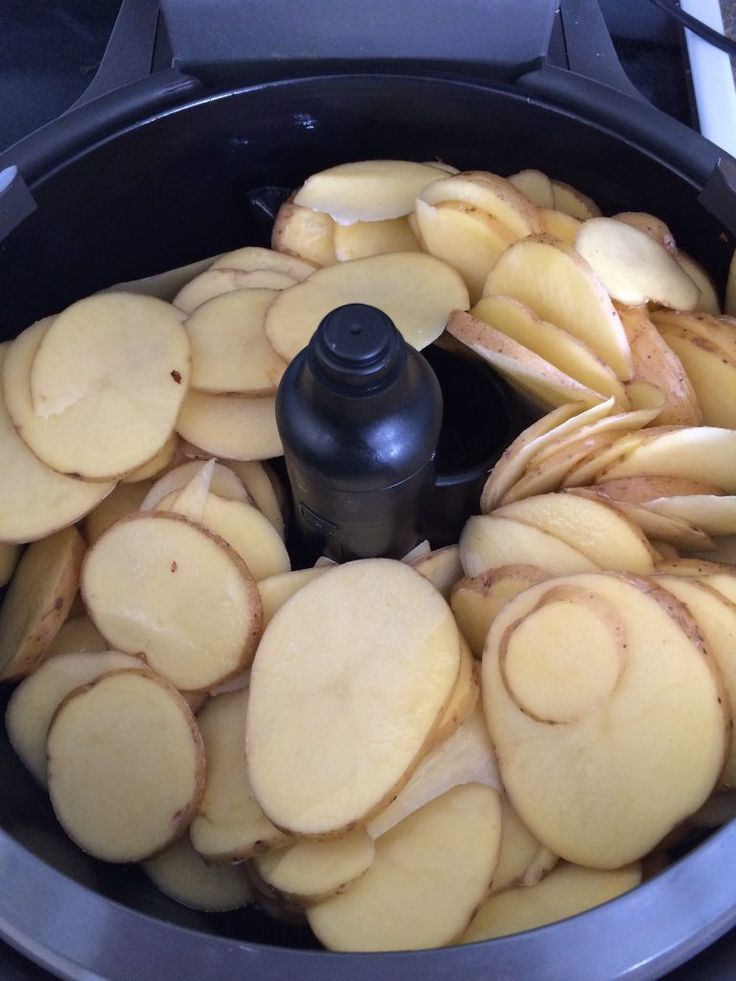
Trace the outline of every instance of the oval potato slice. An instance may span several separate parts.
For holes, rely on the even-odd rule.
[[[206,763],[197,724],[188,706],[172,686],[148,671],[128,669],[107,673],[71,693],[57,710],[48,733],[48,784],[52,805],[67,834],[87,853],[109,862],[141,861],[163,849],[187,828],[201,798]]]
[[[313,264],[275,250],[251,246],[247,246],[224,254],[213,262],[211,268],[216,269],[223,268],[248,272],[257,271],[270,271],[277,272],[289,277],[298,282],[302,281],[312,274],[317,267]]]
[[[721,310],[717,291],[713,279],[705,269],[689,255],[678,249],[675,254],[675,258],[683,269],[694,282],[699,292],[699,299],[694,309],[716,315],[720,314]]]
[[[554,207],[553,187],[551,181],[543,172],[533,169],[526,169],[510,176],[508,180],[538,208],[545,208],[550,209]]]
[[[254,580],[242,560],[223,540],[178,515],[144,512],[131,515],[110,528],[90,549],[83,567],[81,587],[85,605],[94,623],[113,648],[130,653],[142,652],[150,666],[182,691],[198,691],[216,686],[250,666],[261,631],[262,617],[260,598]]]
[[[295,571],[289,571],[263,578],[258,582],[258,586],[263,608],[264,629],[282,606],[297,592],[312,579],[322,574],[327,570],[323,566]]]
[[[272,246],[282,254],[299,259],[317,267],[329,266],[337,262],[334,245],[335,223],[330,216],[295,204],[292,197],[282,204],[276,216],[272,232]]]
[[[705,494],[689,494],[684,496],[669,496],[653,498],[646,502],[645,506],[649,509],[670,517],[674,517],[695,525],[708,534],[718,536],[736,534],[736,496],[728,496]]]
[[[191,460],[168,472],[153,485],[140,506],[139,510],[153,510],[159,502],[172,493],[180,491],[193,480],[196,474],[201,470],[202,464],[201,460]],[[250,498],[241,481],[231,467],[215,462],[209,485],[209,490],[228,500],[238,500],[249,504]]]
[[[154,485],[152,481],[148,480],[131,484],[119,483],[108,497],[103,500],[95,509],[88,514],[82,526],[85,538],[88,544],[92,544],[112,525],[122,518],[142,508],[144,501]]]
[[[636,446],[619,462],[608,468],[601,476],[601,480],[640,475],[657,475],[678,477],[697,481],[704,477],[731,495],[736,493],[736,431],[724,428],[700,426],[696,427],[678,427],[661,433],[654,430],[645,431],[648,437]]]
[[[420,246],[416,236],[410,227],[406,216],[381,221],[359,222],[349,225],[335,225],[334,240],[335,255],[338,261],[346,261],[381,254],[411,251],[420,251]]]
[[[736,408],[732,394],[736,373],[736,349],[730,357],[718,343],[695,332],[682,328],[678,330],[662,330],[662,337],[684,368],[702,410],[702,421],[706,425],[736,429]]]
[[[553,208],[539,208],[538,212],[543,231],[549,235],[559,238],[569,246],[574,246],[581,223],[579,219]]]
[[[224,465],[233,471],[239,478],[255,506],[266,516],[283,539],[285,532],[285,520],[284,516],[285,504],[284,492],[279,479],[267,465],[259,461],[224,460]],[[220,492],[213,486],[212,491],[223,496],[227,496]]]
[[[600,216],[601,211],[597,204],[588,196],[566,183],[552,179],[552,184],[554,208],[580,220],[584,221],[590,218]]]
[[[184,835],[155,857],[143,863],[142,868],[153,884],[163,893],[175,901],[189,908],[206,912],[221,912],[242,908],[252,902],[253,896],[244,871],[237,866],[225,865],[212,866],[206,863],[194,849],[188,835]]]
[[[409,564],[418,572],[430,581],[441,594],[445,600],[449,600],[451,590],[457,581],[463,577],[463,571],[459,556],[459,549],[457,545],[450,545],[430,552],[410,560]]]
[[[213,267],[200,274],[184,286],[174,298],[173,305],[178,309],[190,315],[204,303],[214,298],[236,290],[252,288],[265,288],[273,290],[280,290],[293,285],[300,280],[275,270],[249,270],[230,268]]]
[[[594,571],[598,568],[594,562],[577,549],[550,533],[513,519],[492,514],[471,517],[466,523],[460,538],[460,554],[465,573],[469,576],[477,576],[502,566],[519,564],[532,565],[552,575],[560,575]]]
[[[179,438],[174,432],[161,449],[150,460],[126,474],[122,479],[122,483],[136,483],[155,478],[171,466],[179,451]]]
[[[675,241],[671,231],[665,222],[653,215],[643,212],[622,212],[612,216],[613,220],[619,221],[638,229],[646,234],[665,249],[669,253],[676,257],[677,253]]]
[[[177,422],[177,430],[183,437],[214,456],[248,461],[269,459],[284,454],[276,423],[275,408],[275,398],[270,396],[259,398],[240,398],[220,395],[216,396],[190,391],[184,401]]]
[[[514,238],[519,238],[541,231],[541,226],[534,204],[509,181],[497,175],[483,171],[467,171],[436,181],[425,188],[421,196],[428,205],[437,205],[447,202],[458,202],[480,210],[495,218],[513,234]]]

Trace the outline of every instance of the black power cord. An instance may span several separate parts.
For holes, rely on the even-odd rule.
[[[732,56],[736,56],[736,41],[719,33],[692,15],[684,11],[671,0],[650,0],[650,2],[664,11],[682,26],[696,34],[712,45]]]

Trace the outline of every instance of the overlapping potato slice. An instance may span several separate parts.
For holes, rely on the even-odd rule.
[[[418,252],[400,252],[344,262],[319,270],[307,280],[281,293],[269,308],[266,317],[266,334],[277,354],[289,362],[309,341],[324,316],[335,308],[348,303],[364,303],[378,307],[390,317],[407,342],[419,350],[435,340],[442,332],[452,309],[468,309],[469,301],[467,290],[460,275],[448,265],[433,256]]]
[[[252,289],[256,288],[276,291],[290,287],[300,280],[275,269],[257,269],[249,270],[233,268],[212,267],[191,280],[174,298],[173,305],[178,309],[190,315],[202,305],[212,299],[237,290]]]
[[[258,581],[258,587],[262,600],[264,629],[282,606],[297,592],[312,579],[322,574],[325,570],[324,566],[302,570],[282,572],[262,579]]]
[[[226,460],[225,465],[239,477],[253,503],[268,519],[283,539],[285,532],[285,519],[284,514],[287,509],[284,492],[280,481],[267,464],[257,461]],[[212,492],[227,496],[220,492],[213,485]]]
[[[310,263],[275,250],[251,246],[247,246],[224,254],[217,258],[210,268],[215,269],[223,268],[247,272],[260,271],[268,271],[277,272],[298,282],[302,281],[314,272],[316,267]]]
[[[328,949],[354,951],[419,949],[450,944],[466,927],[476,907],[486,894],[497,862],[501,833],[501,814],[498,794],[490,788],[476,783],[466,783],[429,802],[377,840],[374,862],[366,873],[346,888],[344,892],[308,909],[307,916],[311,929]]]
[[[704,477],[728,493],[736,493],[736,431],[724,428],[700,426],[696,427],[680,427],[663,431],[652,429],[645,432],[648,437],[628,452],[623,459],[609,467],[601,477],[601,481],[622,477],[642,475],[655,475],[674,476],[696,481]]]
[[[150,666],[181,690],[198,691],[214,687],[245,669],[251,663],[261,630],[262,616],[260,597],[253,578],[242,560],[223,540],[178,515],[142,511],[123,519],[102,535],[88,553],[82,572],[82,594],[91,618],[113,648],[130,653],[142,652]]]
[[[624,381],[632,377],[631,352],[618,315],[605,288],[589,265],[575,249],[548,235],[529,236],[510,247],[491,270],[484,291],[484,295],[498,294],[510,296],[525,304],[540,318],[558,326],[585,343]]]
[[[194,849],[188,835],[184,835],[158,855],[142,864],[143,871],[160,891],[177,902],[192,909],[208,912],[222,912],[245,907],[252,901],[253,895],[243,870],[236,866],[222,864],[214,866],[206,863]]]
[[[722,695],[722,683],[704,647],[698,628],[685,606],[651,583],[627,574],[604,573],[561,578],[529,588],[507,604],[492,623],[484,654],[482,677],[486,717],[504,785],[518,813],[536,837],[563,858],[596,868],[617,868],[646,854],[677,824],[696,810],[711,793],[723,766],[730,724]]]
[[[608,470],[626,458],[631,451],[644,443],[650,436],[652,429],[645,429],[632,432],[626,432],[621,435],[615,433],[601,434],[595,438],[603,440],[588,457],[579,461],[562,479],[561,487],[565,489],[575,487],[585,486],[595,481],[607,479]],[[676,427],[658,427],[663,430]]]
[[[610,901],[638,886],[642,878],[641,867],[637,862],[615,870],[592,869],[566,863],[560,865],[539,883],[531,888],[518,887],[490,896],[479,908],[460,942],[471,943],[488,940],[537,928],[581,913]]]
[[[502,836],[498,864],[496,868],[490,893],[497,893],[515,885],[530,887],[536,885],[557,863],[557,857],[537,840],[518,816],[506,797],[501,797],[502,817]]]
[[[424,188],[421,197],[428,205],[434,206],[447,202],[456,202],[484,212],[507,228],[516,239],[541,231],[541,225],[535,208],[528,198],[509,181],[497,175],[484,171],[468,171],[438,180]]]
[[[490,570],[509,565],[533,565],[551,575],[563,575],[594,571],[599,567],[582,552],[550,533],[513,519],[491,515],[472,516],[466,523],[460,538],[460,557],[467,576],[478,576]]]
[[[106,293],[113,292],[130,292],[158,298],[171,303],[176,295],[189,281],[210,267],[216,257],[208,257],[197,261],[159,273],[133,280],[125,281],[110,286],[100,292]]]
[[[429,745],[436,746],[444,742],[461,726],[474,710],[478,702],[479,694],[479,684],[472,653],[468,645],[461,635],[460,642],[460,670],[452,695],[443,713]]]
[[[682,364],[702,409],[702,420],[706,425],[721,426],[736,429],[736,410],[732,394],[736,373],[736,348],[731,356],[718,343],[695,332],[682,328],[678,330],[663,330],[662,335],[666,343]]]
[[[382,559],[368,559],[334,567],[299,590],[270,623],[260,643],[252,670],[246,742],[251,784],[262,809],[277,826],[304,837],[337,837],[382,809],[409,778],[430,741],[455,688],[460,666],[460,639],[450,609],[431,583],[403,563]],[[375,735],[390,730],[390,746]],[[377,609],[385,611],[380,619],[374,615]],[[384,630],[384,622],[391,622],[391,631]]]
[[[645,475],[604,481],[596,486],[595,490],[614,500],[635,504],[645,503],[661,497],[678,497],[692,495],[719,495],[723,493],[716,485],[671,476]]]
[[[68,528],[29,546],[20,561],[0,609],[0,681],[21,677],[33,671],[45,657],[49,646],[65,619],[78,590],[80,569],[85,551],[84,541],[75,528]]]
[[[709,342],[708,347],[715,344],[732,361],[736,355],[736,318],[725,316],[716,316],[700,311],[680,311],[657,309],[652,312],[651,317],[652,321],[665,338],[670,333],[685,331],[689,334],[694,334]]]
[[[53,658],[59,655],[74,653],[88,653],[103,652],[107,650],[109,645],[86,614],[67,618],[46,650],[46,658]]]
[[[430,552],[410,560],[409,564],[418,572],[430,581],[446,600],[449,600],[451,590],[457,581],[462,578],[463,572],[459,556],[459,549],[457,545],[451,545]]]
[[[579,190],[564,182],[552,179],[553,207],[581,221],[600,216],[601,212],[599,207],[590,197]]]
[[[126,474],[122,479],[122,483],[136,483],[153,479],[158,477],[173,464],[179,453],[179,437],[173,432],[167,441],[158,452],[145,463]]]
[[[284,454],[276,424],[274,397],[252,398],[240,398],[221,395],[215,396],[194,391],[190,391],[186,396],[177,420],[177,430],[183,437],[209,453],[221,458],[231,458],[247,461],[268,459]]]
[[[655,216],[645,212],[629,212],[619,212],[612,216],[612,220],[622,222],[643,232],[664,248],[667,252],[676,257],[677,250],[673,234],[665,222]]]
[[[574,246],[581,223],[580,220],[562,211],[551,208],[539,208],[538,212],[543,232],[560,239],[569,246]]]
[[[289,839],[265,817],[251,789],[244,745],[246,720],[249,710],[249,690],[244,688],[237,691],[216,695],[201,711],[198,720],[207,759],[207,766],[203,796],[190,830],[191,840],[196,851],[209,862],[225,862],[245,860],[271,848],[284,847]]]
[[[277,294],[273,289],[238,289],[212,299],[199,306],[185,323],[192,350],[192,368],[191,383],[193,388],[212,394],[234,394],[250,396],[274,395],[286,366],[273,350],[265,334],[264,326],[266,311]]]
[[[510,176],[508,180],[537,207],[550,209],[554,208],[554,193],[551,180],[541,171],[533,169],[526,169]]]
[[[170,471],[156,482],[146,495],[139,510],[153,510],[164,498],[173,493],[181,491],[201,471],[202,463],[198,460],[191,460]],[[249,504],[250,498],[237,474],[228,466],[215,462],[208,483],[208,490],[228,500],[238,500]]]
[[[335,223],[329,215],[294,204],[293,196],[281,205],[274,223],[271,240],[273,248],[281,253],[307,262],[317,267],[329,266],[337,262],[334,245]]]
[[[655,498],[646,502],[646,507],[660,514],[680,519],[695,525],[707,534],[716,535],[728,535],[736,533],[736,496],[688,494],[684,496],[671,496]]]
[[[717,315],[721,312],[718,296],[714,281],[710,275],[699,263],[686,253],[679,249],[675,252],[675,257],[682,268],[694,282],[699,292],[699,297],[694,310]]]
[[[53,657],[44,663],[17,687],[8,704],[5,720],[9,739],[20,759],[41,785],[46,786],[47,757],[46,745],[49,726],[58,707],[68,694],[105,673],[122,669],[143,667],[141,660],[131,655],[106,650],[103,646],[95,653],[68,653]]]
[[[201,797],[205,766],[203,747],[195,719],[185,702],[172,686],[147,670],[125,669],[107,673],[75,690],[62,702],[51,723],[48,734],[48,787],[54,810],[65,831],[85,852],[110,862],[131,862],[147,859],[176,839],[188,826]]]
[[[147,480],[129,484],[120,482],[112,492],[93,510],[88,514],[82,526],[85,538],[88,544],[93,544],[104,531],[120,519],[140,509],[143,505],[144,501],[154,485],[152,481]]]
[[[334,231],[334,248],[337,261],[347,261],[375,255],[420,250],[420,245],[405,216],[379,221],[360,221],[350,225],[336,225]]]

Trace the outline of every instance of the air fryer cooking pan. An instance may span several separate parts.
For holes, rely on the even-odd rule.
[[[140,277],[248,243],[267,244],[249,206],[247,191],[265,185],[296,186],[308,173],[337,162],[377,156],[446,162],[504,173],[537,166],[593,195],[605,212],[646,209],[668,221],[679,244],[714,273],[722,291],[736,231],[735,163],[694,133],[647,106],[619,71],[593,0],[568,0],[553,20],[554,2],[472,2],[351,4],[334,0],[215,3],[168,3],[156,33],[156,5],[139,1],[124,4],[107,59],[87,99],[60,119],[0,156],[0,287],[3,340],[12,337],[34,320],[111,283]],[[47,800],[15,758],[3,731],[0,735],[0,937],[62,977],[131,981],[146,978],[279,981],[509,979],[560,981],[657,977],[711,943],[736,922],[736,825],[727,826],[651,882],[616,901],[563,923],[498,941],[427,952],[343,955],[320,952],[306,931],[279,926],[253,910],[211,917],[188,911],[155,892],[138,869],[103,865],[82,855],[59,830]],[[165,67],[146,78],[140,64]]]

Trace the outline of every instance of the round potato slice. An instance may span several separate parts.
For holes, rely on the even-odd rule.
[[[305,347],[325,315],[335,308],[348,303],[364,303],[378,307],[389,316],[409,344],[419,350],[432,343],[442,332],[452,309],[468,309],[469,299],[467,289],[460,275],[443,261],[419,252],[399,252],[344,262],[319,270],[307,280],[281,293],[266,313],[266,333],[277,354],[288,362]]]
[[[122,669],[143,667],[141,660],[131,655],[108,651],[101,648],[99,653],[70,653],[51,658],[43,664],[17,687],[10,700],[6,712],[6,726],[9,740],[24,764],[42,786],[46,787],[47,765],[46,743],[49,726],[56,710],[69,693],[108,672]]]
[[[403,563],[385,559],[368,559],[337,566],[307,584],[275,615],[264,634],[252,670],[246,744],[252,788],[264,811],[277,826],[302,836],[321,838],[339,836],[381,809],[410,777],[430,742],[455,688],[460,667],[459,634],[448,605],[428,581]],[[388,732],[391,737],[377,739],[375,734]]]
[[[534,565],[539,569],[552,575],[562,575],[593,571],[598,568],[592,560],[576,548],[554,535],[511,518],[493,515],[472,516],[466,523],[460,538],[460,555],[465,573],[469,576],[478,576],[490,570],[509,565]]]
[[[130,484],[124,483],[118,484],[109,496],[104,499],[86,518],[83,525],[84,536],[89,544],[93,544],[109,527],[122,518],[140,509],[146,497],[154,485],[149,479]]]
[[[449,545],[408,560],[409,564],[418,572],[430,581],[445,599],[449,601],[451,589],[463,576],[463,571],[459,556],[459,549],[457,545]],[[406,556],[402,561],[407,561]]]
[[[50,644],[66,618],[78,590],[80,569],[85,551],[84,541],[75,528],[69,528],[31,545],[23,555],[0,610],[0,680],[18,678],[34,670],[46,655]]]
[[[142,863],[142,868],[156,888],[173,900],[189,908],[206,912],[222,912],[242,908],[252,902],[253,895],[245,874],[240,867],[228,865],[209,866],[194,849],[188,835],[184,835],[154,858]]]
[[[597,204],[588,196],[566,183],[552,179],[552,185],[554,208],[580,220],[584,221],[592,217],[600,216],[601,211]]]
[[[181,491],[201,470],[203,463],[199,460],[191,460],[170,471],[156,482],[144,498],[138,510],[152,510],[165,498],[172,493]],[[215,462],[209,485],[209,490],[228,500],[238,500],[250,504],[250,498],[241,481],[231,468]]]
[[[282,606],[297,592],[312,579],[322,575],[326,570],[322,567],[286,572],[268,577],[259,581],[258,585],[263,607],[264,629]]]
[[[46,658],[53,658],[60,655],[72,653],[87,653],[104,652],[109,648],[106,641],[86,614],[82,614],[75,617],[70,617],[65,621],[47,649]]]
[[[284,492],[279,480],[269,466],[259,461],[224,460],[224,465],[233,471],[239,478],[256,507],[266,516],[283,539],[285,532],[284,507]],[[213,493],[217,493],[221,496],[229,496],[221,493],[214,485],[210,488]]]
[[[335,255],[338,261],[346,261],[381,254],[420,250],[420,245],[408,222],[406,216],[382,221],[368,222],[357,222],[351,225],[336,225],[334,232]]]
[[[234,394],[256,396],[275,394],[280,379],[286,366],[273,350],[265,334],[264,325],[266,311],[277,294],[275,290],[261,289],[238,289],[209,300],[195,310],[185,324],[192,350],[192,369],[191,384],[196,389],[213,394]]]
[[[172,686],[148,671],[128,669],[105,674],[71,693],[59,707],[48,732],[48,782],[51,801],[58,819],[69,836],[87,853],[110,862],[134,862],[149,858],[177,838],[188,826],[201,798],[205,765],[204,751],[196,722],[186,703]]]
[[[541,225],[534,205],[509,181],[497,175],[483,171],[468,171],[438,180],[425,188],[420,197],[430,206],[448,202],[457,202],[481,210],[497,220],[511,232],[514,238],[519,238],[541,231]]]
[[[538,212],[543,232],[562,240],[568,246],[574,246],[581,223],[579,219],[553,208],[539,207]]]
[[[535,205],[539,208],[546,208],[550,209],[554,207],[554,202],[552,182],[543,172],[533,169],[527,169],[509,176],[508,180]]]
[[[145,512],[131,515],[110,528],[89,551],[82,572],[81,593],[92,620],[113,648],[130,653],[142,652],[150,666],[178,688],[189,692],[212,688],[247,668],[252,660],[261,630],[262,614],[260,597],[252,576],[238,555],[221,539],[179,515]]]
[[[223,254],[212,263],[211,269],[225,268],[232,270],[240,270],[248,272],[257,271],[271,271],[280,273],[291,278],[296,281],[302,281],[312,274],[317,267],[313,264],[272,249],[249,246]]]
[[[441,744],[458,729],[473,712],[477,704],[479,696],[479,685],[472,652],[465,641],[461,636],[460,645],[461,658],[460,663],[460,670],[453,694],[443,714],[432,740],[432,746]]]
[[[179,434],[202,449],[218,457],[231,458],[246,461],[263,460],[283,455],[283,450],[276,423],[274,397],[248,398],[209,395],[191,390],[185,399],[177,421],[177,427]]]
[[[171,466],[179,451],[179,437],[174,433],[159,451],[148,461],[121,478],[123,483],[136,483],[151,480],[157,477],[164,471]]]
[[[236,268],[227,268],[213,267],[197,276],[184,286],[174,298],[173,305],[179,310],[190,315],[204,303],[214,298],[236,290],[252,288],[266,288],[272,290],[280,290],[293,285],[298,279],[275,270],[244,270]]]

